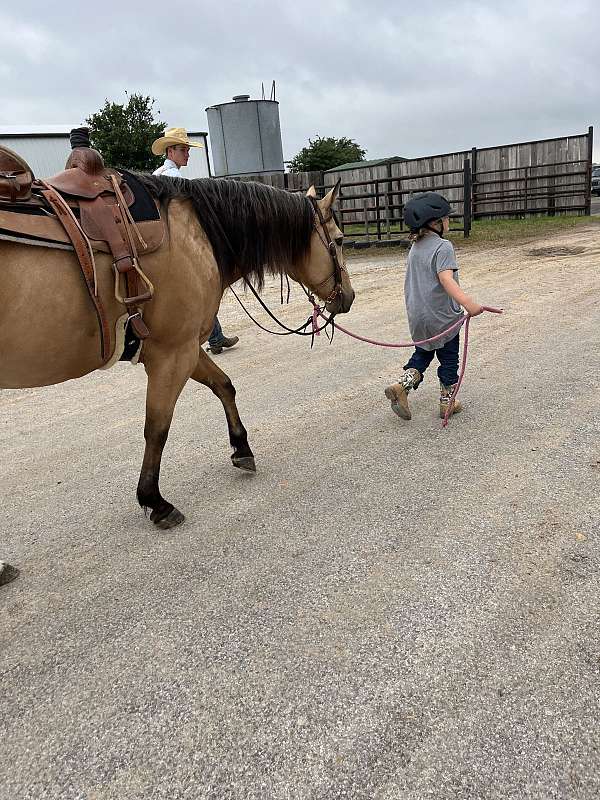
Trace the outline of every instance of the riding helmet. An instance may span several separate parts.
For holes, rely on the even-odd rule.
[[[426,226],[428,222],[442,218],[450,215],[451,209],[447,200],[441,195],[435,192],[425,192],[411,198],[404,206],[404,221],[411,230],[417,230],[422,227]]]

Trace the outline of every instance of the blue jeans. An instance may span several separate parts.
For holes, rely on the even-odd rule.
[[[447,386],[451,386],[458,382],[458,368],[459,352],[460,334],[456,334],[454,338],[445,343],[444,347],[434,350],[425,350],[417,346],[412,356],[409,361],[404,367],[404,369],[415,368],[423,375],[433,359],[435,354],[439,362],[439,366],[437,372],[440,382]]]
[[[215,321],[213,329],[208,340],[209,346],[217,345],[219,341],[220,341],[224,338],[221,326],[219,322],[218,317],[215,317]]]

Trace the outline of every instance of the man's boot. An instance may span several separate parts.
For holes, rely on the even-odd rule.
[[[395,414],[406,420],[411,420],[411,414],[407,396],[410,389],[415,389],[422,380],[422,374],[415,368],[409,368],[403,372],[398,383],[388,386],[385,390],[385,395],[391,402],[391,407]]]
[[[440,380],[440,418],[445,418],[449,403],[456,386],[456,384],[449,386],[444,385]],[[462,403],[456,400],[453,404],[449,417],[456,413],[460,413],[463,409]]]
[[[214,354],[219,354],[223,352],[223,348],[230,348],[239,342],[239,336],[234,336],[232,337],[222,337],[218,342],[213,345],[210,345],[206,350]]]
[[[5,562],[0,561],[0,586],[8,583],[16,579],[19,574],[19,570],[16,568]]]

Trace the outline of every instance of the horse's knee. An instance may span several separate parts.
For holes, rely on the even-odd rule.
[[[228,376],[224,381],[222,387],[224,392],[228,394],[233,401],[236,395],[236,390],[232,382]]]

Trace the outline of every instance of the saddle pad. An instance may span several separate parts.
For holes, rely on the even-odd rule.
[[[131,190],[135,198],[133,204],[129,205],[129,210],[135,222],[141,222],[161,219],[158,209],[154,200],[145,186],[140,181],[135,174],[124,170],[118,170]]]

